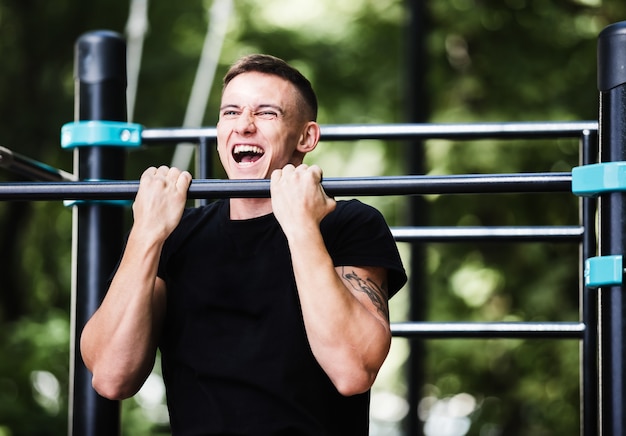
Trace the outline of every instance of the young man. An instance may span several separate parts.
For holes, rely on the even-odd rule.
[[[82,332],[81,347],[84,362],[93,373],[93,387],[103,396],[117,400],[134,395],[152,370],[156,349],[160,348],[172,430],[175,435],[368,435],[369,390],[389,350],[391,339],[387,301],[407,280],[394,241],[382,216],[374,209],[357,201],[336,201],[324,194],[321,168],[302,164],[305,155],[316,147],[320,134],[316,98],[308,80],[282,60],[266,55],[250,55],[233,65],[225,77],[217,133],[219,157],[230,179],[271,179],[271,198],[221,200],[200,208],[184,209],[191,175],[169,167],[149,168],[143,174],[133,208],[134,222],[122,257],[103,303]]]

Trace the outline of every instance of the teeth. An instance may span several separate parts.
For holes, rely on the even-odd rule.
[[[262,154],[265,152],[260,147],[252,145],[248,145],[246,144],[244,145],[238,145],[234,147],[233,153],[236,154],[247,153]]]

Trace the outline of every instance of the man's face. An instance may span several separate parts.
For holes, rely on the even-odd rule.
[[[230,179],[268,179],[274,169],[282,168],[289,163],[296,165],[301,163],[303,156],[297,149],[307,123],[298,109],[299,96],[294,86],[289,82],[277,76],[255,72],[249,72],[238,75],[229,82],[223,92],[217,131],[218,153],[223,166]]]

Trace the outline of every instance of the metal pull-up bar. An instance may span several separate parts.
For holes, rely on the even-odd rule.
[[[463,141],[481,139],[515,139],[580,138],[581,132],[598,130],[598,121],[566,121],[564,122],[506,122],[472,123],[385,124],[321,125],[321,141],[341,141],[374,139],[383,140],[444,139]],[[155,128],[143,129],[141,137],[143,144],[158,143],[174,143],[178,141],[196,142],[202,139],[215,141],[217,134],[215,127],[202,127],[200,128]]]
[[[528,173],[524,174],[458,175],[450,176],[407,176],[385,177],[341,178],[327,178],[321,183],[329,196],[341,196],[425,195],[430,194],[511,193],[564,192],[571,191],[571,173]],[[0,183],[0,200],[49,200],[72,199],[94,200],[117,199],[133,199],[138,189],[139,181],[84,181],[80,182],[57,182],[41,183],[35,182],[18,184]],[[269,197],[270,193],[269,180],[196,180],[192,181],[188,194],[188,198],[256,198]]]
[[[413,337],[442,339],[457,338],[469,338],[473,339],[486,338],[517,338],[526,339],[530,338],[551,339],[582,339],[586,326],[581,322],[400,322],[391,324],[391,329],[394,337],[404,337],[409,338]]]

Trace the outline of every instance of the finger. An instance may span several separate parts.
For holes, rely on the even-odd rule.
[[[187,190],[192,182],[192,178],[191,174],[187,171],[182,171],[184,172],[181,172],[176,181],[176,188],[179,189]]]
[[[272,171],[270,178],[270,180],[274,182],[278,182],[281,179],[282,175],[282,170],[280,169],[276,169]]]
[[[141,178],[149,176],[156,174],[157,170],[157,168],[153,166],[149,167],[142,173],[142,174]]]
[[[168,166],[162,165],[157,169],[156,174],[163,176],[168,176],[166,175],[170,172],[170,168]]]
[[[182,172],[178,169],[174,167],[170,168],[164,167],[162,167],[158,170],[165,172],[165,176],[173,181],[176,181],[179,177],[181,173]]]
[[[309,169],[316,177],[319,182],[321,182],[323,177],[323,173],[322,168],[316,165],[312,165]]]
[[[320,177],[322,176],[323,172],[322,168],[317,165],[314,164],[309,167],[309,170],[314,172],[320,175]]]
[[[321,168],[315,165],[309,167],[308,166],[302,169],[302,174],[306,176],[308,180],[310,180],[315,183],[321,183],[322,179],[322,172]]]
[[[309,170],[309,166],[306,164],[303,163],[294,168],[294,172],[300,173],[299,174],[308,172]]]

